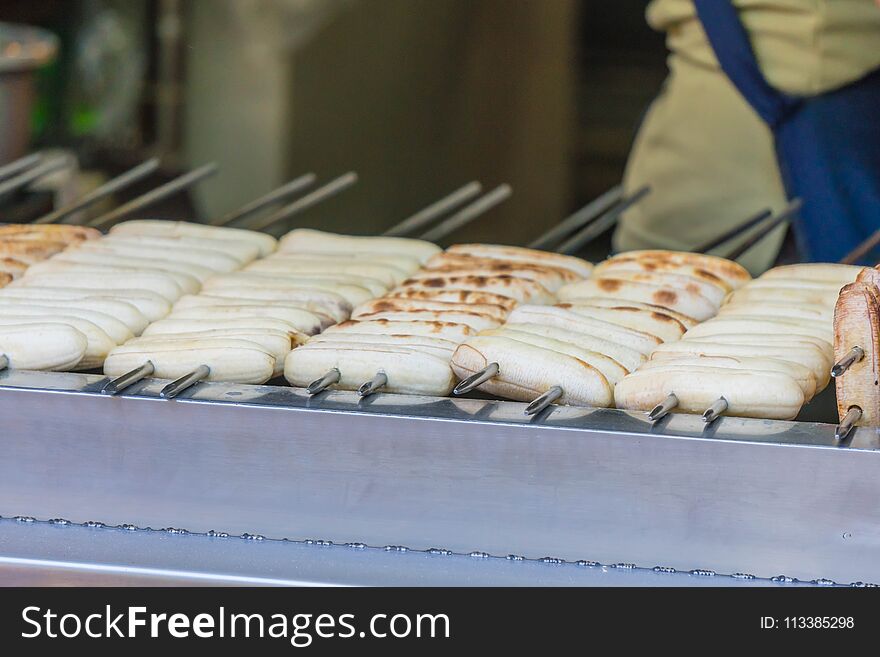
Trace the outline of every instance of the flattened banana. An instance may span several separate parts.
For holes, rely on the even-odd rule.
[[[51,306],[59,309],[74,308],[96,311],[115,318],[127,326],[133,335],[139,335],[149,325],[149,321],[135,306],[128,302],[108,298],[96,297],[83,297],[72,299],[55,298],[38,294],[41,290],[37,289],[33,290],[34,294],[21,294],[32,290],[26,288],[21,290],[4,290],[0,295],[0,305],[6,299],[13,300],[20,305],[28,305]]]
[[[680,368],[683,372],[692,369],[719,368],[749,371],[757,371],[776,372],[790,376],[798,382],[804,393],[805,398],[808,402],[817,392],[817,378],[811,369],[803,365],[789,361],[772,358],[762,358],[743,356],[692,356],[683,353],[680,357],[659,359],[646,362],[638,370],[643,371],[654,369],[669,369]]]
[[[207,322],[234,320],[244,321],[255,318],[270,318],[285,322],[306,335],[313,335],[324,328],[324,324],[320,316],[310,310],[292,305],[254,302],[246,304],[227,299],[200,295],[183,297],[175,306],[168,319],[193,320]]]
[[[320,343],[295,349],[288,354],[284,369],[285,378],[294,386],[305,387],[331,369],[338,369],[341,376],[335,387],[354,391],[381,371],[387,376],[387,384],[383,387],[384,392],[445,396],[451,392],[455,380],[448,360],[413,349],[388,345],[366,347],[354,345],[348,350],[335,346],[323,347]]]
[[[132,289],[152,292],[172,303],[183,295],[183,291],[174,279],[165,274],[136,272],[116,273],[109,275],[93,272],[78,273],[72,271],[68,272],[51,272],[26,275],[13,284],[17,287],[71,287],[106,294],[118,289]]]
[[[510,312],[518,303],[516,299],[510,296],[473,290],[396,289],[390,292],[386,298],[395,298],[417,300],[426,300],[466,304],[491,304],[501,306]]]
[[[396,321],[381,319],[368,321],[360,321],[350,320],[333,326],[325,330],[324,334],[330,335],[340,332],[420,335],[430,337],[437,337],[459,342],[477,333],[467,325],[449,322],[433,321]]]
[[[617,361],[603,353],[588,349],[581,346],[576,342],[540,335],[533,333],[516,330],[516,325],[480,332],[480,337],[501,337],[567,355],[582,361],[596,368],[605,378],[612,385],[628,374],[629,370]],[[506,368],[506,363],[499,362],[500,368]]]
[[[214,273],[212,269],[180,260],[171,260],[157,257],[129,256],[118,255],[112,252],[102,251],[94,251],[78,248],[72,248],[52,258],[52,262],[66,262],[86,265],[91,264],[98,264],[106,266],[112,266],[131,267],[143,269],[154,269],[171,273],[185,274],[192,277],[201,282]]]
[[[627,371],[634,371],[647,360],[647,354],[614,341],[608,337],[574,331],[555,327],[546,323],[524,323],[508,322],[501,328],[566,341],[573,341],[582,348],[606,355],[622,365]]]
[[[321,259],[305,257],[284,257],[274,256],[262,260],[258,260],[245,267],[244,272],[267,274],[277,276],[288,276],[295,278],[302,274],[309,274],[313,276],[325,275],[329,272],[336,275],[344,275],[348,281],[357,278],[367,278],[377,281],[383,285],[386,290],[402,282],[411,274],[413,270],[404,270],[363,259],[354,261],[341,262],[337,259]]]
[[[79,288],[57,287],[40,287],[5,288],[0,292],[0,298],[8,298],[71,301],[90,300],[94,299],[124,302],[133,306],[145,317],[150,321],[154,321],[168,314],[171,309],[171,304],[165,299],[159,295],[145,290],[117,289],[105,292]]]
[[[343,321],[349,317],[353,305],[340,294],[329,291],[305,288],[292,288],[281,290],[264,289],[244,286],[238,287],[221,288],[210,291],[210,296],[229,299],[229,305],[244,301],[279,302],[288,306],[301,307],[311,311],[318,311],[331,316],[336,322]]]
[[[409,280],[416,280],[434,278],[439,276],[478,277],[511,276],[536,282],[552,293],[571,280],[581,280],[576,277],[570,277],[555,269],[537,265],[519,264],[508,264],[501,261],[494,263],[491,260],[488,266],[473,265],[465,267],[453,265],[434,266],[412,274]]]
[[[383,319],[395,321],[434,321],[449,322],[467,325],[476,331],[481,331],[499,326],[501,322],[495,319],[480,314],[460,311],[452,312],[425,310],[418,310],[414,311],[387,311],[361,315],[356,320],[361,321],[379,320]]]
[[[582,305],[576,302],[557,304],[557,306],[575,314],[584,316],[654,335],[665,342],[680,339],[687,329],[684,324],[668,313],[660,310],[646,310],[630,306],[603,308],[587,305]]]
[[[520,247],[486,244],[457,244],[448,248],[446,253],[454,255],[466,255],[479,258],[487,258],[518,262],[541,264],[569,270],[581,278],[586,278],[590,276],[594,266],[587,261],[576,257]]]
[[[524,305],[517,308],[511,313],[508,319],[508,323],[527,323],[543,325],[569,330],[578,333],[584,333],[611,340],[645,354],[650,354],[662,341],[659,337],[647,333],[604,321],[583,316],[559,307],[547,306]]]
[[[341,235],[309,229],[296,229],[289,232],[280,239],[278,250],[283,253],[325,253],[348,254],[348,253],[397,255],[415,258],[421,263],[425,263],[431,257],[442,250],[435,245],[422,240],[394,237],[368,237]]]
[[[801,386],[790,376],[776,372],[758,371],[745,371],[722,368],[699,368],[683,370],[672,365],[669,369],[661,368],[638,371],[626,377],[615,386],[615,403],[619,409],[648,411],[663,401],[672,392],[679,399],[678,410],[690,413],[702,413],[719,398],[723,397],[729,404],[725,415],[786,420],[795,419],[806,399]]]
[[[449,312],[465,312],[474,313],[494,319],[499,322],[503,322],[510,312],[505,308],[496,304],[473,304],[411,299],[382,297],[364,303],[353,310],[351,317],[355,319],[362,315],[383,312],[397,312],[434,311],[442,313]]]
[[[589,279],[565,286],[559,290],[557,295],[560,301],[575,301],[581,298],[600,297],[611,297],[658,305],[702,321],[711,318],[717,311],[717,306],[700,294],[669,286],[605,277],[594,279]]]
[[[277,246],[277,240],[269,235],[256,231],[226,227],[211,226],[189,222],[157,220],[130,220],[115,225],[111,230],[111,234],[124,234],[181,237],[191,237],[201,239],[224,240],[236,243],[248,243],[258,248],[259,257],[264,257],[275,251]]]
[[[602,280],[606,278],[612,278],[616,280],[624,280],[655,285],[665,286],[675,290],[684,290],[701,296],[710,301],[716,308],[720,307],[726,296],[732,289],[722,282],[711,282],[705,279],[701,279],[682,274],[669,272],[643,272],[622,270],[613,272],[602,276],[594,276],[594,280]]]
[[[182,293],[197,293],[202,285],[198,279],[186,273],[163,270],[155,267],[121,266],[97,263],[70,263],[53,258],[31,266],[27,273],[32,277],[43,274],[56,273],[74,276],[79,276],[83,274],[94,274],[109,277],[114,277],[121,274],[132,275],[158,275],[169,279],[176,283]]]
[[[711,273],[725,281],[734,289],[740,287],[750,281],[751,277],[747,270],[736,262],[723,258],[709,255],[685,252],[660,250],[639,250],[626,252],[616,255],[602,263],[607,269],[625,262],[630,263],[647,263],[658,269],[672,265],[692,265]]]
[[[108,255],[116,257],[124,257],[177,259],[214,272],[230,272],[239,269],[242,263],[238,260],[226,254],[206,249],[183,247],[147,245],[139,244],[136,239],[115,240],[108,237],[104,240],[85,242],[77,246],[76,251]]]
[[[249,340],[217,339],[199,339],[152,345],[122,345],[115,348],[104,362],[104,374],[114,378],[151,361],[155,368],[155,377],[165,379],[177,379],[203,365],[208,365],[211,371],[208,380],[258,384],[268,382],[275,370],[275,358],[259,345]]]
[[[87,343],[86,348],[75,369],[84,370],[91,369],[100,366],[109,352],[117,345],[106,333],[93,323],[75,316],[56,314],[56,315],[44,317],[47,322],[66,325],[78,331],[86,337]],[[12,314],[3,313],[0,317],[0,327],[5,328],[20,326],[42,321],[43,317],[36,318],[32,315]]]
[[[543,286],[537,282],[511,276],[456,276],[437,276],[428,278],[412,279],[407,279],[398,290],[461,290],[477,292],[487,292],[509,296],[521,303],[527,303],[548,304],[554,302],[554,296]]]
[[[463,379],[479,371],[492,362],[503,363],[498,375],[480,386],[481,390],[519,401],[531,401],[553,386],[559,385],[563,387],[563,396],[558,400],[560,404],[569,405],[607,407],[613,405],[613,388],[597,368],[568,355],[499,336],[475,336],[459,346],[453,356],[452,367],[457,377]]]
[[[586,297],[584,298],[579,298],[575,301],[569,302],[573,305],[586,306],[602,308],[633,308],[655,312],[661,312],[672,317],[678,321],[686,328],[690,328],[700,322],[691,317],[659,305],[611,297]],[[562,303],[556,305],[563,306],[566,304]]]
[[[45,321],[50,321],[50,318],[60,315],[75,317],[88,321],[97,326],[113,340],[115,344],[120,344],[132,338],[133,334],[126,325],[117,319],[105,313],[80,308],[56,306],[49,302],[44,305],[18,303],[14,300],[0,299],[0,306],[3,316],[9,316],[13,315],[46,318]],[[38,322],[44,320],[33,320]]]
[[[65,371],[73,369],[81,361],[88,347],[88,341],[85,335],[67,324],[44,322],[35,317],[33,323],[14,326],[0,327],[0,353],[9,358],[9,367],[17,369],[56,371]]]

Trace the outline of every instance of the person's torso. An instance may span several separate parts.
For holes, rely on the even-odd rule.
[[[750,35],[752,45],[764,73],[771,85],[790,94],[811,95],[837,88],[862,77],[880,66],[880,9],[874,0],[733,0]],[[648,23],[657,30],[666,31],[668,47],[676,56],[694,65],[717,68],[718,63],[699,23],[692,0],[652,0],[647,9]]]

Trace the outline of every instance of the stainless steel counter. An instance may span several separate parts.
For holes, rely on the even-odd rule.
[[[0,415],[3,419],[0,467],[0,515],[136,526],[314,541],[407,547],[415,555],[434,547],[464,556],[466,563],[496,563],[482,555],[516,555],[577,569],[576,561],[637,565],[653,576],[652,568],[711,571],[768,578],[782,574],[796,579],[843,583],[880,582],[880,436],[875,430],[857,429],[844,444],[835,443],[833,425],[724,418],[706,429],[698,417],[674,414],[652,427],[642,415],[604,409],[554,408],[533,419],[523,416],[523,403],[382,395],[361,400],[353,393],[331,392],[309,399],[303,391],[287,387],[201,384],[172,401],[157,398],[163,382],[147,381],[114,398],[97,393],[105,379],[95,375],[9,372],[0,376]]]

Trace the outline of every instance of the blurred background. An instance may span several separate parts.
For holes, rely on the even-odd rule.
[[[455,240],[485,240],[524,244],[571,211],[618,182],[640,118],[666,73],[663,37],[646,27],[643,2],[636,0],[144,0],[3,0],[0,21],[42,27],[58,37],[57,53],[23,70],[0,69],[0,124],[15,135],[5,136],[0,156],[7,162],[34,148],[62,148],[74,155],[79,167],[46,193],[73,195],[154,155],[162,158],[161,180],[208,161],[218,161],[221,171],[185,194],[152,208],[149,215],[202,219],[220,215],[309,170],[325,179],[355,169],[360,184],[298,217],[295,224],[365,234],[378,232],[470,180],[479,178],[487,189],[506,181],[515,189],[512,199],[454,235]],[[38,194],[4,210],[6,221],[43,210],[47,200]],[[27,128],[12,129],[14,112],[20,114],[27,105]],[[133,195],[157,182],[151,180],[124,192]],[[32,97],[20,87],[33,84]]]

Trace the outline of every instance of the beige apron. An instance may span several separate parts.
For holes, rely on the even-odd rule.
[[[633,148],[623,183],[629,191],[650,183],[654,192],[625,215],[614,237],[614,247],[620,251],[644,248],[693,249],[736,225],[763,208],[780,209],[786,201],[777,166],[770,132],[721,71],[689,0],[653,0],[646,13],[653,28],[667,31],[670,72],[663,89],[648,111]],[[880,65],[880,11],[873,0],[738,0],[742,19],[750,33],[755,52],[771,85],[792,94],[815,94],[845,85]],[[774,262],[785,232],[782,227],[742,257],[741,262],[755,274],[767,269]],[[736,242],[722,247],[717,252],[730,249]]]

